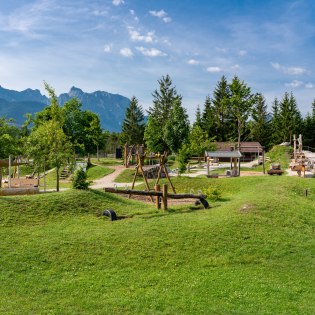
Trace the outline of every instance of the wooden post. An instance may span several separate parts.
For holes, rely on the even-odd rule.
[[[294,142],[293,146],[294,148],[294,159],[296,159],[296,135],[294,134],[293,136]]]
[[[233,175],[234,177],[237,176],[238,171],[237,162],[237,158],[233,158],[234,167],[233,168]]]
[[[8,174],[9,172],[8,183],[8,187],[11,188],[11,155],[9,155],[9,170]]]
[[[262,154],[262,158],[263,170],[263,174],[265,174],[265,153],[263,148]]]
[[[163,203],[163,209],[166,210],[167,210],[168,206],[167,201],[168,188],[167,184],[163,184],[163,197],[162,195]]]
[[[160,196],[156,196],[156,205],[157,209],[161,209],[161,201]],[[161,191],[160,190],[160,185],[158,184],[159,185],[155,185],[154,190],[157,192]]]
[[[209,162],[210,158],[209,156],[207,159],[207,176],[211,175],[210,174],[210,160]]]
[[[127,154],[128,156],[127,149],[127,142],[124,146],[124,164],[126,168],[128,168],[127,161]]]

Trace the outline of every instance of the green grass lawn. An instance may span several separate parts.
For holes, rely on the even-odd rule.
[[[156,210],[153,205],[141,203],[98,191],[69,191],[30,196],[0,197],[0,314],[254,314],[315,314],[315,243],[314,239],[315,217],[315,180],[293,177],[256,177],[215,179],[182,177],[172,179],[179,192],[203,190],[210,187],[220,190],[222,198],[206,210],[188,204],[171,208],[168,212]],[[102,209],[113,208],[122,219],[112,223],[102,216]],[[305,188],[309,189],[309,196],[305,197]]]
[[[110,158],[98,158],[100,159],[95,158],[91,158],[91,163],[95,165],[108,166],[117,165],[121,165],[123,164],[123,160],[122,159]]]
[[[92,181],[103,177],[113,172],[115,170],[110,168],[99,165],[92,165],[87,171],[87,179],[88,181]],[[49,189],[55,189],[56,187],[56,172],[57,171],[53,170],[46,175],[46,188]],[[72,187],[72,183],[70,178],[69,178],[65,180],[60,180],[60,188],[70,188]],[[40,183],[41,188],[43,191],[44,184],[44,180],[45,179],[41,178]]]
[[[92,166],[88,168],[87,173],[87,179],[88,181],[92,181],[103,177],[115,171],[113,170],[115,169],[108,168],[98,165],[92,165]]]

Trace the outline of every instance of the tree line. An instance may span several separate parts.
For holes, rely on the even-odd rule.
[[[211,147],[216,141],[221,142],[229,141],[239,143],[243,141],[257,141],[268,150],[274,145],[284,142],[290,142],[294,134],[302,134],[306,146],[315,147],[315,99],[309,112],[304,119],[299,110],[294,94],[286,92],[280,100],[275,98],[269,112],[264,96],[260,93],[253,93],[251,88],[246,83],[235,75],[229,83],[225,76],[221,77],[214,89],[213,94],[206,97],[202,108],[197,107],[194,125],[190,126],[186,109],[182,105],[182,96],[178,93],[169,75],[165,75],[158,82],[158,88],[153,93],[153,105],[147,110],[148,118],[145,125],[144,120],[144,113],[136,98],[132,98],[130,105],[126,112],[126,117],[122,126],[122,141],[131,144],[138,144],[145,143],[149,151],[160,152],[166,151],[177,154],[182,149],[189,150],[192,155],[197,155],[203,152],[205,148]]]
[[[232,141],[238,144],[242,141],[259,141],[267,150],[274,145],[286,141],[290,141],[294,134],[303,134],[304,145],[315,147],[315,99],[311,107],[311,111],[303,118],[300,112],[294,94],[286,92],[281,99],[274,99],[269,113],[265,98],[261,93],[253,93],[251,88],[235,75],[229,83],[224,75],[217,83],[212,94],[206,95],[203,107],[197,106],[194,125],[190,124],[187,111],[182,104],[182,97],[178,92],[169,75],[159,78],[157,88],[152,94],[153,100],[146,117],[142,107],[135,96],[131,98],[130,103],[126,111],[121,133],[112,133],[102,129],[98,115],[90,111],[82,110],[82,105],[78,99],[71,99],[62,106],[59,105],[54,89],[44,82],[45,87],[50,97],[50,105],[33,116],[28,114],[22,127],[15,126],[10,119],[0,117],[0,159],[10,156],[26,155],[33,159],[38,167],[49,166],[56,167],[57,173],[61,165],[77,156],[84,156],[102,151],[113,153],[118,146],[144,144],[149,152],[165,152],[176,154],[184,166],[189,156],[202,156],[205,150],[213,150],[217,141]]]

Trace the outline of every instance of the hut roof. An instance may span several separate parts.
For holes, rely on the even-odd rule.
[[[239,158],[243,155],[237,150],[233,151],[206,151],[205,154],[207,157],[220,158]]]
[[[256,152],[262,153],[263,149],[260,143],[258,142],[241,142],[240,145],[239,151],[242,153],[248,153],[253,152],[258,153]],[[216,144],[218,151],[227,151],[232,149],[230,148],[234,148],[237,146],[237,142],[216,142]]]

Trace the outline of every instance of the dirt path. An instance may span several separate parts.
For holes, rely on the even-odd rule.
[[[112,174],[107,175],[100,179],[95,180],[91,186],[90,184],[90,188],[97,189],[107,187],[127,187],[131,188],[131,183],[119,183],[115,182],[116,177],[123,172],[126,168],[122,165],[117,165],[113,166],[109,166],[108,168],[114,169],[114,172],[110,173]],[[138,184],[140,183],[136,183],[136,185]]]

